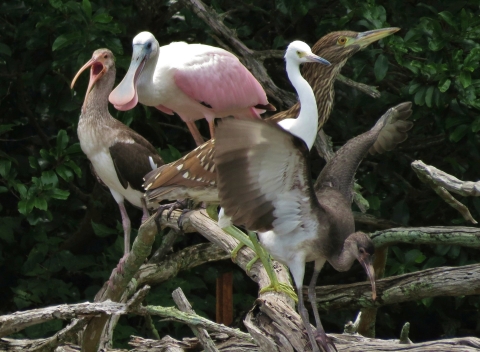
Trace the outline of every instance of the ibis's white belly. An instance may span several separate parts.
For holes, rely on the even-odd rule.
[[[95,171],[100,179],[104,182],[106,186],[110,188],[111,192],[117,203],[122,202],[124,198],[132,204],[138,207],[141,207],[141,198],[143,197],[143,193],[133,189],[129,185],[126,190],[121,184],[118,178],[111,156],[107,147],[101,142],[96,133],[84,128],[82,119],[79,124],[78,135],[82,151],[86,154],[89,160],[91,161]],[[102,129],[105,137],[107,137],[109,131],[108,127]]]
[[[141,207],[141,198],[143,197],[143,193],[133,189],[128,185],[127,190],[122,186],[119,180],[111,157],[109,152],[101,152],[96,154],[90,159],[95,170],[97,174],[100,178],[109,188],[122,196],[126,199],[132,204],[138,207]],[[117,203],[122,201],[122,199],[117,199],[119,195],[112,194],[117,202]]]
[[[280,236],[273,231],[269,231],[265,232],[259,232],[258,235],[261,243],[274,259],[290,267],[299,260],[299,256],[303,258],[305,262],[313,261],[318,259],[323,256],[320,249],[318,236],[315,232],[305,231],[297,231],[290,235]]]

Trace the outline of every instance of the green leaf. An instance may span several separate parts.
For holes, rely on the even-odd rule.
[[[451,133],[449,137],[450,141],[455,142],[455,143],[461,140],[469,131],[469,126],[465,124],[464,124],[457,126],[453,132]]]
[[[409,250],[405,255],[405,262],[408,263],[422,263],[426,258],[426,257],[420,250],[416,249],[411,249],[413,250]]]
[[[456,22],[452,14],[448,11],[444,11],[437,14],[447,23],[451,26],[455,28],[456,26]]]
[[[0,43],[0,54],[2,54],[6,56],[11,56],[12,53],[10,47],[3,43]]]
[[[73,180],[73,172],[68,168],[64,165],[60,165],[56,168],[55,169],[56,173],[63,179],[68,182]]]
[[[426,91],[425,98],[425,102],[428,108],[432,107],[432,98],[435,88],[434,86],[430,86]]]
[[[112,20],[114,18],[106,13],[99,13],[101,14],[97,14],[93,17],[93,21],[99,23],[105,23],[103,24],[110,23]]]
[[[70,161],[65,162],[65,165],[71,168],[75,173],[78,177],[80,177],[82,176],[82,172],[81,170],[73,160],[68,160]]]
[[[82,36],[82,32],[74,32],[67,34],[63,34],[56,38],[52,45],[52,51],[55,51],[63,48],[73,43],[78,41]]]
[[[95,234],[99,237],[105,237],[114,234],[118,234],[117,230],[115,229],[113,229],[102,224],[94,223],[96,222],[91,221],[92,227]]]
[[[60,188],[57,188],[53,189],[51,194],[50,195],[51,197],[55,199],[64,200],[68,199],[70,192],[66,190],[58,189]]]
[[[60,0],[49,0],[50,5],[56,9],[60,8],[62,5],[62,1]]]
[[[82,0],[82,7],[84,12],[87,16],[90,19],[92,15],[92,8],[91,4],[89,0]]]
[[[64,130],[60,130],[57,135],[57,147],[56,145],[57,151],[57,157],[60,157],[63,153],[63,152],[67,145],[69,140],[69,138],[66,131]]]
[[[421,84],[419,83],[412,83],[409,88],[409,94],[413,94],[416,93],[421,86]]]
[[[3,178],[7,178],[8,173],[10,172],[11,166],[11,161],[9,160],[0,160],[0,174]]]
[[[72,154],[77,154],[82,153],[82,150],[80,146],[80,142],[79,144],[78,142],[71,145],[65,150],[65,154],[71,155]]]
[[[368,196],[367,198],[370,209],[375,210],[381,209],[380,208],[380,200],[377,196],[371,195],[372,196]]]
[[[451,84],[451,80],[447,78],[445,78],[441,80],[438,85],[438,89],[443,93],[447,91],[449,88]]]
[[[48,210],[48,208],[47,201],[42,197],[38,197],[36,198],[34,203],[35,207],[41,210]]]
[[[54,171],[50,170],[48,171],[43,171],[42,173],[41,180],[43,185],[50,185],[50,184],[54,186],[58,184],[58,178]]]
[[[421,87],[417,92],[415,95],[414,100],[415,104],[418,105],[423,106],[425,102],[426,87]]]
[[[476,132],[480,131],[480,117],[477,117],[472,124],[472,132],[476,133]]]
[[[377,59],[374,66],[374,73],[376,77],[376,80],[379,81],[383,80],[386,75],[388,71],[388,67],[389,63],[387,58],[385,55],[381,54],[377,57]]]
[[[464,89],[471,85],[471,76],[470,72],[463,71],[460,73],[459,80],[462,85]]]

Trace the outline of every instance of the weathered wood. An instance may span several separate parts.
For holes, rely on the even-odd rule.
[[[204,349],[208,352],[218,352],[218,350],[210,337],[208,333],[205,329],[190,325],[190,327],[196,336],[199,340]],[[195,312],[181,289],[182,288],[177,288],[172,294],[174,300],[180,310],[188,313],[195,314]]]
[[[57,319],[66,320],[82,317],[98,315],[99,313],[112,314],[124,309],[125,305],[109,301],[106,302],[98,303],[89,303],[89,302],[70,305],[61,305],[37,309],[21,312],[16,312],[12,314],[0,316],[0,337],[7,336],[20,331],[30,326]]]
[[[453,176],[446,173],[430,165],[428,165],[419,160],[412,162],[411,166],[421,181],[427,184],[448,204],[458,211],[462,215],[464,219],[472,223],[477,224],[477,221],[472,217],[468,208],[453,197],[448,191],[454,192],[463,196],[480,196],[480,181],[474,182],[466,181],[462,181]]]
[[[374,303],[371,299],[371,287],[369,282],[358,283],[345,285],[320,286],[316,288],[317,294],[317,304],[320,310],[326,311],[330,310],[355,309],[370,307],[380,307],[386,305],[399,303],[431,297],[476,295],[480,294],[480,263],[461,267],[439,267],[378,280],[376,284],[377,292],[377,298]],[[307,290],[304,288],[304,298],[308,299]]]
[[[197,245],[191,246],[174,253],[168,256],[162,261],[158,263],[148,263],[141,266],[135,277],[138,286],[141,286],[145,284],[151,285],[157,285],[170,279],[178,275],[180,271],[188,270],[197,266],[210,262],[228,259],[230,259],[230,255],[216,245],[211,243],[203,243]]]
[[[131,251],[124,262],[122,275],[115,269],[114,269],[108,283],[104,287],[95,297],[95,302],[101,302],[109,299],[118,302],[133,277],[150,253],[157,233],[157,228],[152,216],[140,227],[136,238],[133,244]],[[92,319],[88,324],[84,334],[82,346],[82,351],[89,352],[97,352],[98,347],[110,315],[102,314]]]
[[[434,244],[451,245],[457,245],[465,247],[480,248],[480,228],[476,227],[448,227],[434,226],[432,227],[404,228],[396,228],[387,230],[377,231],[370,235],[376,247],[391,245],[397,243],[425,244],[436,245]]]

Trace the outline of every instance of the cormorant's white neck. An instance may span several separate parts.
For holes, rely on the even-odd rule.
[[[298,63],[287,60],[286,65],[286,69],[289,79],[296,90],[300,104],[300,113],[296,119],[285,119],[278,123],[279,125],[304,141],[310,150],[314,143],[317,134],[318,122],[318,113],[316,101],[314,93],[308,82],[301,76],[299,64]]]

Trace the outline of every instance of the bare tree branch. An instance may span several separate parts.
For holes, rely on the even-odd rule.
[[[391,245],[397,243],[425,244],[436,245],[440,244],[445,245],[457,245],[465,247],[480,248],[480,228],[474,227],[440,227],[397,228],[374,232],[370,235],[376,247]]]
[[[371,287],[369,282],[358,283],[345,285],[320,286],[316,288],[317,294],[317,304],[320,310],[329,310],[356,309],[367,307],[377,307],[409,301],[418,300],[425,298],[443,296],[457,296],[476,295],[480,294],[480,264],[475,264],[459,267],[440,267],[377,280],[377,298],[374,303],[371,299]],[[304,289],[304,297],[309,298]]]
[[[204,349],[208,352],[219,352],[206,330],[202,328],[198,328],[190,325],[190,327],[196,336],[199,340]],[[195,314],[195,312],[181,289],[182,288],[177,288],[172,294],[174,300],[180,310],[184,312]]]
[[[458,211],[462,215],[464,219],[474,224],[478,223],[471,215],[467,207],[454,198],[449,192],[450,191],[465,196],[480,196],[480,181],[475,182],[467,181],[462,181],[432,166],[426,164],[419,160],[416,160],[411,165],[412,167],[421,181],[427,184],[448,204]]]

